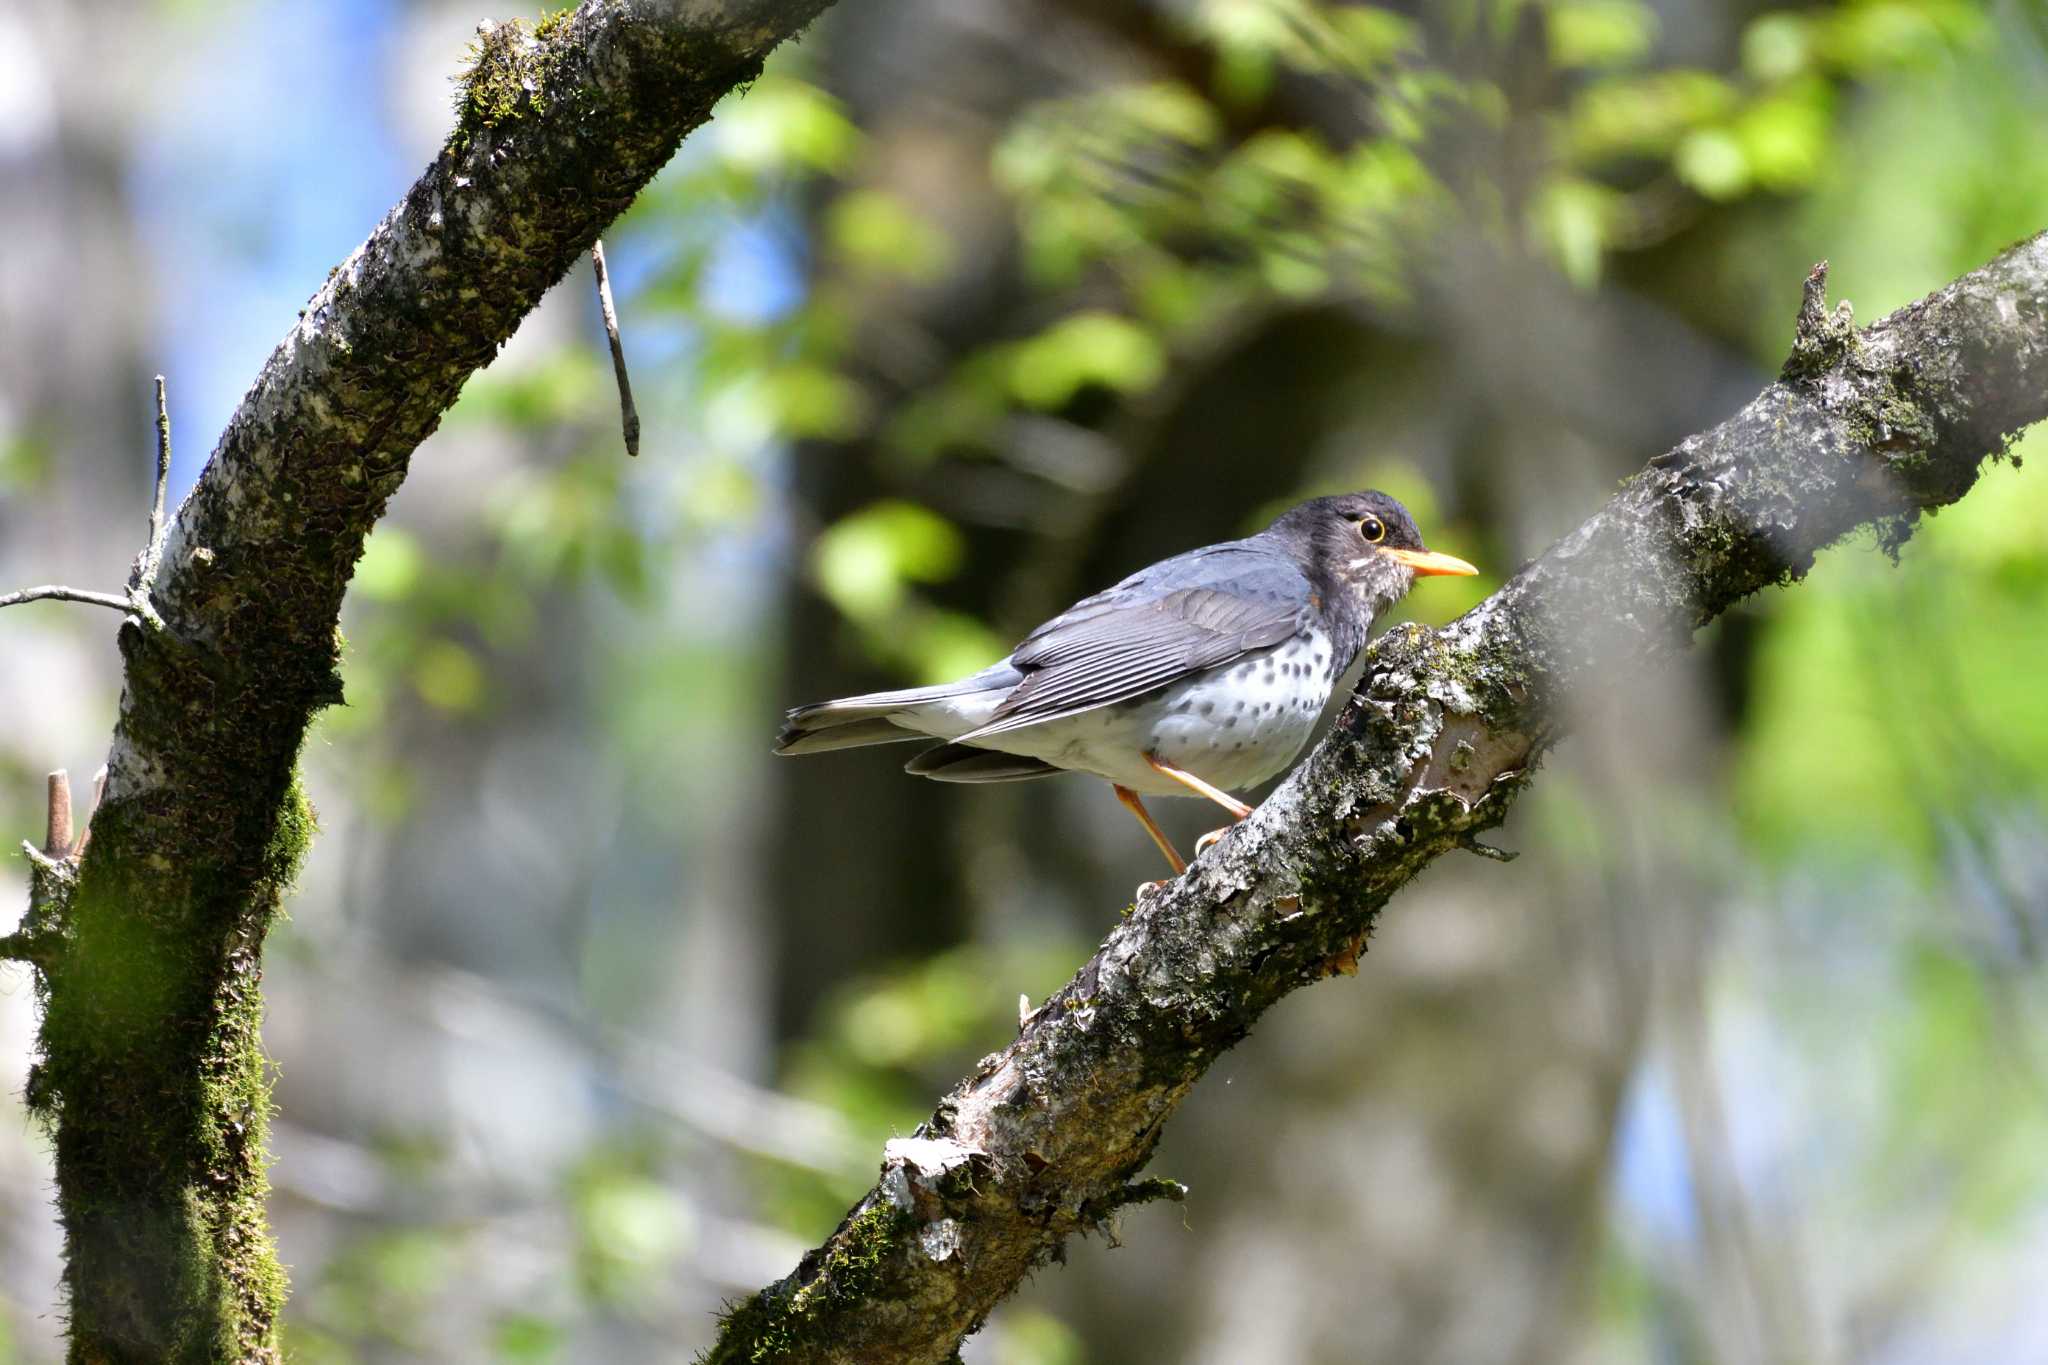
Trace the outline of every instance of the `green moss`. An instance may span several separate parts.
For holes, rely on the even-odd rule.
[[[1098,1222],[1121,1209],[1139,1206],[1161,1200],[1184,1202],[1189,1188],[1179,1181],[1163,1177],[1149,1177],[1126,1185],[1106,1196],[1082,1204],[1081,1215],[1084,1222]]]
[[[50,970],[34,1105],[56,1136],[60,1215],[66,1227],[74,1357],[195,1361],[246,1360],[271,1354],[287,1281],[265,1226],[267,1124],[271,1113],[270,1079],[261,1040],[260,949],[314,835],[314,815],[294,775],[287,773],[259,855],[240,867],[232,857],[204,868],[155,854],[163,810],[144,797],[109,801],[94,817],[94,838],[71,909],[75,930]],[[196,812],[227,826],[198,845],[231,848],[238,815],[261,819],[261,796],[254,807]],[[199,832],[187,829],[175,844],[191,846]]]
[[[553,99],[552,79],[564,54],[569,50],[567,24],[574,11],[566,9],[546,14],[530,30],[524,21],[516,19],[482,28],[466,52],[467,64],[457,78],[456,125],[450,135],[446,149],[458,153],[466,149],[478,133],[546,112]]]
[[[874,1203],[847,1221],[829,1243],[821,1259],[794,1289],[787,1280],[764,1290],[728,1309],[718,1343],[699,1357],[700,1365],[771,1365],[803,1347],[819,1343],[837,1330],[834,1325],[839,1310],[858,1309],[878,1287],[886,1262],[901,1252],[901,1243],[914,1222],[909,1214],[886,1202]]]

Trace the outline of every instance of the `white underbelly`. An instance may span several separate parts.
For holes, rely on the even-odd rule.
[[[1206,672],[1133,702],[1100,708],[975,741],[978,746],[1039,758],[1063,768],[1092,773],[1146,795],[1192,795],[1187,788],[1153,770],[1143,759],[1147,752],[1224,790],[1240,790],[1258,785],[1287,768],[1301,752],[1325,709],[1340,667],[1350,661],[1333,659],[1329,641],[1318,635]]]

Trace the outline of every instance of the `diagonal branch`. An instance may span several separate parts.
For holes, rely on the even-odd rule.
[[[2042,234],[1930,296],[1856,332],[1845,310],[1825,311],[1825,266],[1810,277],[1786,373],[1731,419],[1652,460],[1596,513],[1466,616],[1439,631],[1410,626],[1380,639],[1338,727],[1250,818],[1164,892],[1146,895],[1078,974],[1021,1025],[1019,1037],[954,1089],[915,1136],[885,1146],[880,1182],[791,1275],[734,1308],[708,1362],[942,1363],[1022,1277],[1123,1205],[1162,1194],[1157,1181],[1132,1184],[1178,1104],[1209,1066],[1285,994],[1354,964],[1383,905],[1427,864],[1496,825],[1582,701],[1608,676],[1641,676],[1686,647],[1695,631],[1745,595],[1803,578],[1819,550],[1868,524],[1895,553],[1920,515],[1961,498],[2013,432],[2048,415],[2048,234]]]
[[[54,1128],[72,1360],[275,1360],[284,1281],[263,1221],[267,1073],[261,1045],[261,945],[311,833],[311,812],[295,782],[296,758],[314,713],[339,699],[337,610],[367,534],[404,476],[413,451],[538,300],[593,243],[726,93],[756,77],[768,52],[812,20],[830,0],[590,0],[529,30],[520,23],[480,26],[451,138],[394,209],[314,295],[248,391],[193,489],[165,528],[160,510],[170,431],[159,416],[159,496],[128,600],[52,588],[27,595],[123,606],[124,686],[101,805],[75,878],[31,909],[46,1003],[29,1103]]]

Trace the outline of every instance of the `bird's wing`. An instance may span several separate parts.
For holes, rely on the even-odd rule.
[[[1135,698],[1182,679],[1281,643],[1301,629],[1311,612],[1310,585],[1292,561],[1272,551],[1236,543],[1169,559],[1081,603],[1032,632],[1008,660],[1024,676],[992,713],[990,722],[955,742],[966,743]]]

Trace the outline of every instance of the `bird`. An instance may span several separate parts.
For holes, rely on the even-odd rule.
[[[1256,786],[1289,766],[1304,747],[1337,684],[1363,647],[1375,620],[1405,596],[1419,576],[1477,574],[1467,561],[1428,549],[1403,504],[1382,492],[1369,490],[1303,501],[1248,538],[1197,548],[1152,564],[1070,607],[1033,630],[1006,657],[971,676],[933,686],[876,692],[789,709],[773,752],[791,757],[922,738],[941,740],[909,760],[906,772],[943,782],[976,783],[1028,780],[1073,770],[1106,778],[1178,875],[1188,864],[1145,807],[1143,796],[1200,796],[1243,820],[1253,808],[1229,793]],[[1199,840],[1197,857],[1229,826]]]

